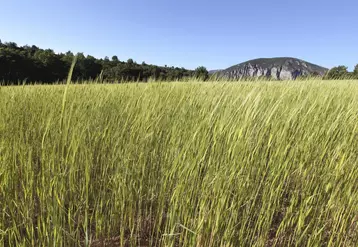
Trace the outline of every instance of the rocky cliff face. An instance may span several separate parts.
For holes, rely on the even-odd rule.
[[[322,67],[299,59],[293,58],[261,58],[259,59],[251,60],[231,67],[222,71],[218,72],[219,77],[225,77],[231,79],[239,79],[247,77],[265,77],[277,80],[291,80],[295,79],[299,76],[311,75],[322,76],[325,74],[328,69]]]

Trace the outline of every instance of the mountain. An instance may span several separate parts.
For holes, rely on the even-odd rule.
[[[308,76],[306,75],[323,76],[328,70],[328,69],[305,61],[300,59],[288,57],[278,57],[276,58],[261,58],[252,60],[242,63],[238,64],[216,73],[219,77],[223,77],[231,79],[238,79],[250,77],[265,77],[274,79],[279,80],[290,80],[295,79],[299,76]]]
[[[216,69],[218,70],[210,70],[208,71],[209,75],[211,75],[219,72],[223,70]]]

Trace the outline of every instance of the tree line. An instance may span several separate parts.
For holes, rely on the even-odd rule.
[[[63,53],[56,53],[51,49],[42,49],[36,46],[19,46],[14,42],[10,42],[2,43],[0,39],[0,84],[17,84],[37,82],[40,83],[52,83],[64,81],[67,77],[70,67],[75,55],[70,51]],[[150,79],[158,81],[169,81],[178,80],[195,77],[201,80],[207,80],[209,76],[207,69],[201,66],[194,70],[188,70],[184,68],[151,65],[144,62],[138,64],[132,58],[125,61],[120,61],[116,55],[111,58],[98,59],[90,55],[85,56],[83,53],[78,53],[76,66],[75,66],[72,77],[74,81],[97,80],[111,82],[134,81],[147,81]],[[338,66],[331,69],[323,76],[323,79],[358,79],[358,65],[356,65],[353,72],[349,72],[347,66]]]
[[[70,51],[63,53],[56,53],[51,49],[42,49],[36,46],[19,46],[14,42],[10,42],[2,43],[0,39],[0,83],[5,84],[17,84],[26,82],[51,83],[64,81],[67,77],[70,67],[75,55]],[[188,70],[184,68],[151,65],[144,62],[140,63],[136,63],[132,58],[125,61],[120,61],[116,55],[111,58],[98,59],[89,55],[86,56],[82,53],[78,53],[76,65],[74,69],[72,77],[74,81],[91,80],[98,79],[102,81],[116,82],[127,81],[148,81],[149,79],[158,80],[168,80],[166,81],[179,80],[188,77],[199,77],[204,79],[208,79],[208,73],[205,67],[199,67],[195,70]]]
[[[348,71],[348,67],[342,65],[340,66],[334,67],[327,72],[324,76],[323,79],[331,79],[335,80],[346,79],[358,79],[358,64],[357,64],[352,72],[350,72]]]

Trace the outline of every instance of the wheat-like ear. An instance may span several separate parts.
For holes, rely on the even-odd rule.
[[[62,106],[60,120],[60,129],[62,133],[63,117],[65,109],[67,94],[68,88],[71,83],[73,71],[77,60],[77,55],[75,55],[73,60],[69,71],[68,75],[64,92],[62,102]]]

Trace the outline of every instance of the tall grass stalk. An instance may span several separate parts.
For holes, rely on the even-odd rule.
[[[77,59],[77,55],[75,56],[74,56],[69,72],[68,77],[66,82],[66,86],[63,95],[62,103],[61,116],[61,121],[60,127],[62,128],[63,121],[63,117],[65,110],[67,95],[67,93],[69,86],[71,83],[73,71],[75,67]]]

